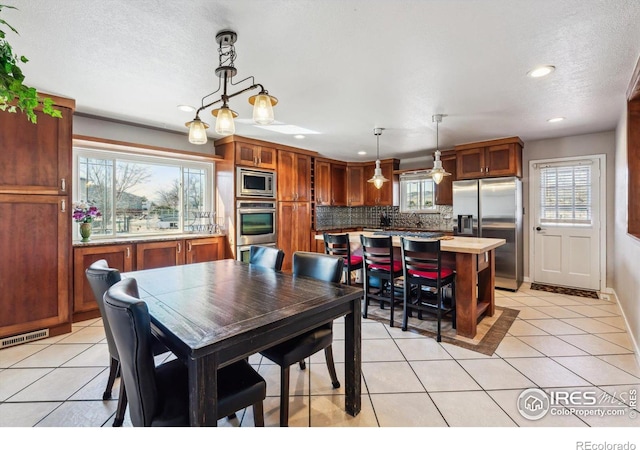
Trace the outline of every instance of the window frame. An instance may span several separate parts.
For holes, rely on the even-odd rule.
[[[118,233],[115,226],[110,234],[92,234],[93,241],[121,238],[151,238],[166,235],[177,235],[195,232],[185,229],[190,225],[184,216],[184,173],[187,168],[191,169],[206,170],[208,175],[206,185],[204,190],[207,194],[205,203],[207,209],[214,213],[216,207],[215,186],[215,159],[208,155],[203,155],[174,152],[165,149],[161,150],[151,147],[139,146],[135,144],[117,143],[79,139],[74,139],[72,149],[72,203],[85,199],[80,199],[78,178],[79,174],[79,158],[84,157],[102,159],[108,159],[114,161],[114,171],[118,161],[156,165],[178,166],[180,171],[181,196],[179,207],[179,224],[177,229],[167,229],[159,232],[135,233]],[[79,223],[74,223],[75,235],[79,235]],[[114,202],[113,208],[115,221],[116,206]]]
[[[416,213],[420,214],[431,213],[439,213],[436,202],[436,184],[430,175],[417,173],[400,174],[400,213]],[[432,185],[432,206],[429,208],[412,209],[407,207],[406,202],[406,183],[417,181],[421,182],[430,181]],[[420,196],[421,200],[425,191],[421,189]]]

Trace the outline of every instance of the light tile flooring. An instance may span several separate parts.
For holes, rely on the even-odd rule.
[[[304,372],[296,366],[291,371],[290,427],[428,427],[519,427],[541,426],[570,427],[638,427],[640,420],[629,394],[640,387],[640,371],[631,340],[617,306],[611,302],[532,291],[526,285],[517,292],[496,291],[496,304],[520,310],[520,314],[494,355],[488,356],[369,320],[362,323],[363,379],[362,411],[355,419],[344,412],[344,388],[332,390],[322,352],[311,357]],[[116,408],[119,379],[113,390],[114,400],[102,401],[102,395],[108,374],[108,352],[100,319],[74,324],[73,333],[0,350],[0,427],[111,427]],[[548,391],[596,392],[599,400],[605,392],[620,400],[621,416],[586,416],[579,413],[551,416],[535,421],[524,418],[517,409],[517,398],[525,388],[538,387]],[[266,380],[265,422],[267,426],[277,426],[279,405],[279,367],[256,355],[249,360]],[[343,323],[336,321],[334,351],[339,378],[344,372]],[[218,421],[221,426],[254,426],[251,408],[237,414],[237,419]],[[125,426],[131,426],[127,416]]]

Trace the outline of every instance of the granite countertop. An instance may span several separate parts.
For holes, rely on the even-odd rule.
[[[197,239],[204,238],[225,236],[225,233],[180,233],[182,234],[159,235],[132,236],[107,238],[93,238],[88,242],[82,242],[79,240],[75,240],[71,243],[73,247],[104,245],[125,244],[144,242],[171,241],[179,239]]]
[[[412,227],[408,228],[396,227],[330,227],[326,228],[319,228],[314,231],[321,232],[325,231],[330,232],[336,230],[351,228],[361,228],[368,231],[374,230],[385,231],[402,231],[425,232],[453,232],[452,228],[441,229],[437,228]]]

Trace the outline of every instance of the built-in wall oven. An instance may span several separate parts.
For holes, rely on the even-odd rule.
[[[247,200],[239,200],[236,205],[237,215],[237,222],[236,224],[237,236],[236,244],[237,248],[237,259],[241,259],[241,249],[254,244],[258,244],[262,245],[271,244],[275,246],[277,237],[276,232],[276,201]]]
[[[246,263],[249,263],[250,259],[250,251],[251,245],[246,245],[248,246],[238,246],[237,249],[237,260],[242,261]],[[271,243],[269,244],[257,244],[261,246],[272,247],[276,247],[276,243]]]

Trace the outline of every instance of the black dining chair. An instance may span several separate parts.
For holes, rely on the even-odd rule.
[[[341,256],[344,260],[344,269],[343,267],[345,282],[347,285],[351,285],[351,272],[362,269],[363,265],[363,259],[361,255],[352,255],[349,238],[349,234],[330,234],[325,232],[323,235],[325,247],[325,253],[329,255]]]
[[[280,417],[280,427],[288,427],[289,405],[289,388],[290,366],[296,363],[300,363],[301,370],[305,369],[304,359],[324,349],[326,362],[333,388],[340,388],[335,368],[332,349],[333,335],[333,321],[261,352],[263,356],[280,366],[281,372]],[[292,269],[294,277],[307,277],[333,283],[339,283],[342,275],[344,260],[340,257],[309,252],[295,252],[293,256]]]
[[[115,268],[109,267],[106,260],[102,259],[91,264],[85,271],[85,275],[90,285],[101,314],[108,349],[110,356],[110,370],[106,388],[103,394],[103,401],[112,398],[112,390],[115,379],[120,374],[119,357],[109,322],[105,315],[103,296],[110,287],[121,280],[120,271]],[[114,428],[122,425],[127,404],[127,400],[124,382],[121,377],[121,380],[117,408],[113,424]],[[169,352],[169,349],[154,338],[152,342],[152,350],[154,355],[159,355]]]
[[[371,300],[379,300],[381,310],[387,302],[390,306],[390,326],[394,327],[394,318],[395,304],[403,301],[402,287],[396,286],[396,280],[402,276],[402,262],[398,260],[394,259],[394,250],[391,236],[377,237],[368,237],[361,234],[361,240],[363,251],[363,277],[364,299],[363,317],[366,318],[368,313],[368,307]],[[377,288],[372,292],[372,279],[377,279]]]
[[[253,245],[250,248],[250,255],[249,264],[272,269],[278,271],[282,270],[281,269],[285,254],[283,250],[273,247]]]
[[[420,318],[423,311],[435,312],[437,320],[437,341],[441,343],[441,320],[443,315],[451,313],[452,321],[452,327],[456,329],[455,290],[455,271],[442,265],[440,240],[427,241],[423,240],[412,240],[401,237],[401,250],[403,265],[403,273],[405,285],[404,296],[404,308],[402,330],[406,332],[408,325],[408,318],[411,310],[417,310]],[[442,291],[447,287],[451,287],[452,295],[447,305]],[[435,294],[430,291],[427,291],[423,288],[430,288],[435,289]],[[412,290],[413,285],[417,288]]]
[[[155,367],[152,349],[153,341],[150,325],[150,317],[146,303],[140,299],[136,279],[128,278],[117,283],[107,290],[104,297],[105,312],[111,328],[120,359],[121,374],[124,379],[129,403],[129,413],[133,426],[188,426],[190,422],[188,368],[181,360],[175,359]],[[218,418],[234,415],[236,411],[253,405],[255,426],[264,426],[263,401],[266,396],[266,382],[244,359],[227,366],[219,369],[217,374]]]

